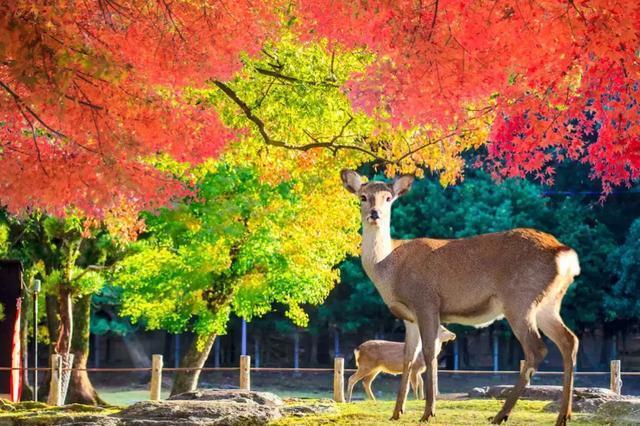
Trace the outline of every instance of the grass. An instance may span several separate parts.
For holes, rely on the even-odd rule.
[[[105,389],[99,389],[99,395],[104,401],[111,405],[118,406],[127,406],[140,401],[149,400],[150,394],[148,389],[140,390],[128,390],[107,388]],[[170,393],[168,389],[163,389],[161,396],[163,400],[168,398]]]
[[[408,424],[417,425],[424,408],[424,401],[408,401],[406,411],[399,421],[389,421],[395,401],[362,401],[348,404],[337,404],[337,413],[317,415],[300,418],[290,417],[270,423],[274,426],[309,425],[329,425],[333,424],[348,425],[403,425]],[[493,417],[498,412],[502,402],[494,399],[484,400],[461,400],[439,401],[437,405],[437,415],[435,419],[430,421],[428,425],[489,425],[489,417]],[[507,426],[554,425],[557,413],[548,413],[543,410],[549,401],[538,401],[520,400],[509,418]],[[601,424],[590,419],[588,415],[574,413],[570,426],[594,425]]]

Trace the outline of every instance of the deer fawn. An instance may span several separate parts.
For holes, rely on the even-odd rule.
[[[357,371],[348,378],[347,402],[351,402],[351,396],[354,387],[361,379],[367,395],[372,401],[376,399],[371,388],[373,382],[379,373],[383,372],[395,375],[403,373],[404,343],[380,340],[370,340],[361,344],[354,351]],[[424,399],[424,389],[422,375],[426,369],[423,357],[419,356],[412,365],[408,377],[416,399]],[[436,350],[436,357],[440,352],[442,344],[455,339],[456,335],[444,327],[440,326]]]
[[[516,384],[492,422],[498,424],[506,420],[547,351],[540,332],[544,334],[558,346],[562,355],[564,372],[563,393],[556,425],[565,425],[571,414],[573,374],[579,340],[565,325],[560,315],[561,302],[574,277],[580,273],[578,257],[575,251],[559,242],[554,236],[532,229],[518,229],[466,238],[449,240],[425,238],[392,241],[390,233],[391,205],[397,198],[410,190],[413,180],[412,176],[401,176],[390,184],[376,181],[363,183],[357,172],[343,169],[341,177],[345,187],[361,199],[361,215],[363,224],[362,263],[365,271],[394,315],[411,323],[406,332],[403,374],[392,419],[397,419],[403,411],[408,389],[408,373],[421,347],[426,365],[426,405],[421,421],[428,421],[435,413],[435,373],[432,361],[436,354],[439,323],[456,323],[484,327],[498,319],[506,318],[525,353],[525,364]]]

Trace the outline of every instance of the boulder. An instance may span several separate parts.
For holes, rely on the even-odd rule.
[[[242,390],[236,389],[231,390],[221,389],[205,389],[186,392],[171,397],[167,400],[188,400],[211,401],[233,401],[243,403],[253,402],[260,405],[265,405],[277,407],[284,404],[281,398],[272,393]]]
[[[634,398],[630,398],[628,399],[607,401],[601,404],[597,410],[595,418],[602,423],[620,425],[635,425],[640,424],[640,399]]]
[[[602,404],[609,401],[618,401],[630,399],[634,399],[632,397],[619,395],[606,388],[576,388],[574,391],[574,396],[572,406],[573,412],[582,413],[595,413]],[[555,412],[559,409],[559,399],[545,406],[544,411]]]
[[[285,402],[276,395],[266,392],[235,390],[200,390],[184,393],[163,401],[141,401],[118,412],[97,407],[72,404],[61,407],[53,407],[40,403],[13,403],[0,401],[0,412],[4,411],[5,416],[0,418],[0,426],[44,426],[55,425],[84,426],[200,426],[209,425],[241,426],[264,425],[283,416],[302,417],[315,414],[336,412],[335,403],[330,400],[310,401],[303,399],[290,399]],[[12,413],[6,417],[7,411]]]
[[[282,417],[280,409],[284,404],[280,398],[270,393],[235,390],[200,390],[177,395],[166,401],[145,401],[134,404],[115,415],[119,420],[118,426],[138,426],[146,425],[163,426],[238,425],[264,425],[271,421]]]

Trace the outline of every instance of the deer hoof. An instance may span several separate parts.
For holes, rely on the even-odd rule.
[[[569,418],[569,416],[566,416],[560,415],[557,420],[556,422],[556,426],[565,426],[567,425],[567,421]]]
[[[489,420],[490,420],[492,424],[500,424],[504,422],[507,422],[509,415],[503,415],[499,414],[492,418],[490,416]]]
[[[435,417],[435,414],[430,412],[428,413],[425,412],[422,417],[421,416],[420,422],[429,422],[429,420],[433,417]]]

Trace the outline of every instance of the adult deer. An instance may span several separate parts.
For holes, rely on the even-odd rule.
[[[516,384],[492,422],[498,424],[506,420],[547,351],[540,330],[559,347],[563,360],[564,377],[562,399],[556,425],[565,425],[571,414],[573,374],[579,340],[565,325],[560,315],[560,306],[568,287],[580,272],[578,257],[575,251],[559,242],[554,236],[532,229],[518,229],[466,238],[449,240],[425,238],[406,240],[392,240],[390,235],[391,205],[397,198],[410,190],[413,180],[412,176],[401,176],[390,184],[376,181],[364,183],[356,171],[342,170],[341,177],[345,187],[361,199],[361,214],[363,226],[362,263],[365,271],[394,315],[411,323],[406,332],[403,374],[392,419],[397,419],[403,410],[408,390],[408,372],[421,346],[426,366],[426,405],[421,421],[428,421],[435,413],[435,372],[433,366],[439,324],[449,322],[483,327],[505,316],[525,352],[525,364]]]
[[[358,346],[354,351],[357,371],[348,378],[347,397],[347,402],[351,402],[351,396],[354,387],[361,379],[367,395],[370,399],[376,400],[371,387],[373,382],[379,373],[383,372],[395,375],[403,373],[404,343],[381,340],[369,340]],[[415,395],[416,399],[424,399],[424,388],[422,375],[426,369],[423,357],[419,355],[409,370],[409,380]],[[436,359],[441,350],[442,344],[455,339],[456,335],[444,327],[440,325],[436,348]]]

